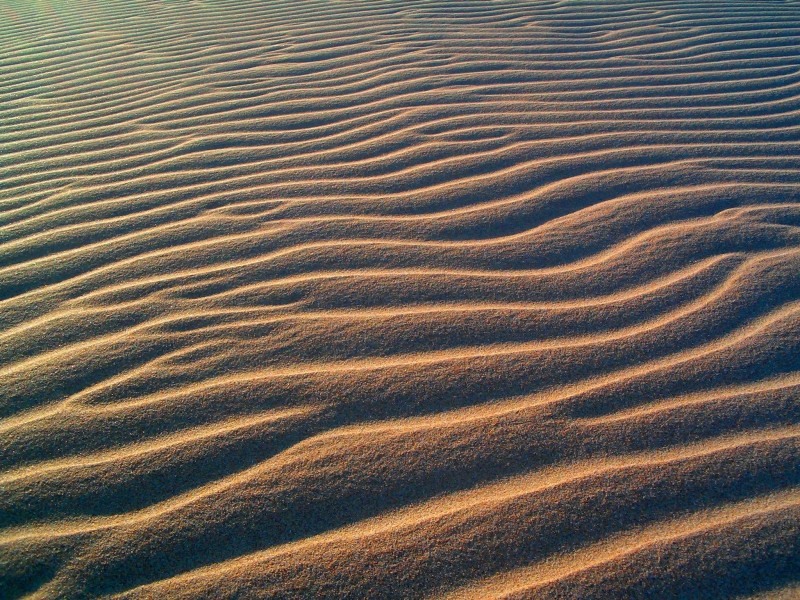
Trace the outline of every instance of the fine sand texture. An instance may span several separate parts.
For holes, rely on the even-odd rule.
[[[0,0],[0,598],[559,599],[784,599],[800,597],[800,0]]]

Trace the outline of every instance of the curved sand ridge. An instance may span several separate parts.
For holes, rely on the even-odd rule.
[[[795,1],[440,1],[436,0],[4,2],[0,10],[0,597],[13,597],[664,598],[795,597],[800,583],[800,5]]]

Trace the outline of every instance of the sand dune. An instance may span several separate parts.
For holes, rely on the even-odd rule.
[[[139,0],[1,1],[0,14],[0,598],[794,598],[800,595],[800,4],[793,0],[463,0]]]

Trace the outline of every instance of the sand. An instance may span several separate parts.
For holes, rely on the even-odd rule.
[[[329,0],[0,0],[0,598],[408,598],[679,599],[800,597],[800,2],[793,0]]]

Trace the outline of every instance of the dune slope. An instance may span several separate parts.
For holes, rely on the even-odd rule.
[[[789,598],[800,588],[800,1],[690,0],[301,0],[0,0],[0,598]]]

